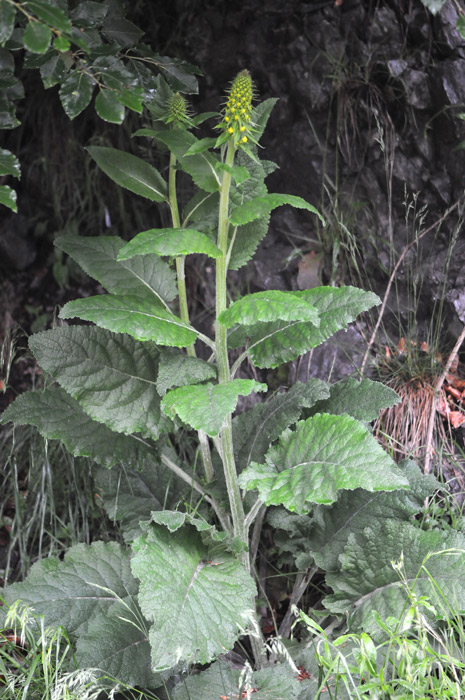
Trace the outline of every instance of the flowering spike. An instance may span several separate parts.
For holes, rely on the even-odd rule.
[[[176,127],[179,127],[183,125],[187,126],[191,126],[191,121],[188,112],[187,101],[178,91],[172,95],[167,106],[167,116],[165,120],[166,124],[171,123]]]
[[[248,70],[242,70],[233,80],[223,114],[223,121],[219,126],[224,128],[234,138],[234,142],[236,146],[247,142],[247,136],[253,130],[250,118],[252,109],[253,89],[253,85],[251,76]]]

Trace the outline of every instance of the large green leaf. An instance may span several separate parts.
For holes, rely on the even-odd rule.
[[[261,500],[268,505],[283,505],[290,510],[302,513],[307,511],[309,503],[330,504],[336,500],[340,490],[362,488],[371,492],[408,488],[408,481],[400,469],[380,446],[364,425],[347,415],[339,416],[318,414],[313,417],[298,423],[295,431],[287,430],[276,445],[268,451],[265,464],[252,463],[240,476],[240,485],[248,490],[257,488]]]
[[[10,37],[14,27],[16,11],[16,6],[4,0],[0,4],[0,45],[3,45]]]
[[[67,552],[63,561],[51,556],[32,566],[25,582],[9,586],[4,597],[9,604],[18,599],[32,606],[37,614],[44,615],[45,626],[62,626],[77,638],[76,659],[83,666],[97,668],[125,683],[154,685],[161,680],[153,675],[150,669],[150,648],[145,622],[138,608],[136,596],[139,587],[130,570],[130,552],[116,543],[96,542],[90,545],[81,544],[71,547]]]
[[[76,660],[81,668],[97,668],[119,681],[133,686],[156,687],[162,684],[163,680],[161,676],[153,673],[151,669],[151,655],[146,624],[134,599],[130,598],[109,606],[107,611],[98,614],[90,620],[88,627],[78,638],[76,646]]]
[[[220,700],[220,698],[235,699],[247,697],[247,688],[254,700],[292,700],[298,697],[302,688],[289,664],[285,663],[262,669],[246,676],[243,669],[234,667],[222,661],[217,661],[206,670],[199,673],[193,674],[176,685],[173,691],[173,700]]]
[[[219,320],[227,329],[237,324],[250,325],[260,322],[271,322],[279,320],[297,320],[310,322],[319,327],[318,312],[314,306],[303,299],[288,291],[270,290],[247,295],[234,303],[219,315]]]
[[[344,614],[348,612],[350,629],[356,631],[363,629],[376,638],[380,637],[380,630],[371,612],[377,612],[383,621],[391,616],[400,619],[408,606],[407,592],[392,564],[402,559],[406,582],[417,597],[426,596],[436,608],[438,616],[465,613],[465,589],[463,582],[465,575],[465,537],[462,533],[436,530],[424,531],[407,522],[401,522],[395,519],[387,519],[350,536],[344,552],[340,557],[341,569],[327,576],[327,582],[335,592],[324,600],[325,606],[334,613]],[[442,554],[436,554],[445,550],[450,550]]]
[[[346,378],[332,385],[329,398],[315,403],[311,410],[311,414],[318,413],[328,413],[340,415],[346,413],[357,420],[370,422],[378,417],[381,410],[396,405],[401,399],[393,390],[381,383],[365,378],[361,380],[353,378]]]
[[[81,326],[69,326],[55,329],[36,334],[30,338],[29,345],[41,367],[50,373],[67,392],[77,400],[86,413],[94,419],[109,426],[112,430],[128,434],[140,432],[144,437],[158,438],[160,433],[160,422],[164,423],[166,419],[160,416],[160,398],[156,388],[157,370],[159,355],[157,347],[150,343],[142,343],[125,334],[115,334],[97,327]]]
[[[315,208],[300,197],[290,195],[273,193],[257,197],[246,202],[240,206],[235,208],[231,215],[230,219],[232,225],[240,226],[269,215],[273,209],[286,204],[290,205],[296,208],[304,209],[316,214],[323,223],[323,218]]]
[[[104,328],[119,333],[127,333],[138,340],[146,341],[151,340],[161,345],[167,345],[181,347],[187,346],[194,342],[197,336],[196,331],[186,324],[178,317],[167,311],[164,307],[158,306],[145,299],[133,296],[98,295],[94,297],[78,299],[67,303],[60,312],[60,317],[65,319],[77,317],[88,321],[92,321]]]
[[[22,425],[27,424],[35,425],[41,434],[46,438],[60,440],[74,456],[90,457],[103,466],[109,468],[121,462],[133,467],[142,466],[147,458],[152,457],[149,448],[135,438],[115,433],[105,426],[92,420],[81,408],[77,401],[58,388],[48,388],[43,391],[28,392],[19,396],[0,417],[0,422],[5,423],[9,421]]]
[[[99,91],[95,100],[95,108],[98,115],[104,120],[110,123],[121,124],[124,120],[125,114],[125,110],[124,106],[119,99],[117,93],[113,90],[101,88]]]
[[[92,96],[94,85],[88,77],[83,73],[75,69],[62,81],[59,93],[61,103],[65,112],[70,119],[73,119],[81,113],[89,104]]]
[[[79,544],[71,547],[66,553],[63,561],[55,557],[49,557],[33,565],[25,581],[8,586],[3,594],[8,605],[18,599],[33,606],[36,613],[44,616],[46,626],[56,626],[63,625],[69,633],[76,633],[85,629],[94,616],[101,612],[105,612],[120,598],[135,597],[139,587],[131,572],[130,561],[130,551],[115,542],[95,542],[91,545]]]
[[[210,436],[215,436],[219,434],[225,418],[235,410],[239,395],[246,396],[253,392],[267,390],[267,385],[253,380],[241,379],[237,379],[221,384],[214,384],[210,383],[199,385],[185,386],[169,391],[162,400],[162,409],[170,416],[178,415],[186,423],[197,430],[202,430]]]
[[[161,349],[159,368],[157,380],[157,389],[160,395],[164,395],[168,389],[185,385],[186,384],[196,384],[216,377],[216,369],[215,365],[195,357],[188,356],[182,352],[173,348]]]
[[[421,510],[426,498],[430,497],[441,486],[432,475],[424,475],[414,462],[405,460],[400,466],[409,483],[410,491],[370,492],[358,488],[352,492],[342,492],[336,502],[330,506],[317,506],[313,512],[311,533],[306,544],[306,551],[310,551],[318,566],[328,571],[336,570],[339,566],[339,555],[343,552],[351,533],[360,534],[365,528],[389,518],[395,518],[400,521],[407,521]]]
[[[317,400],[327,398],[329,394],[328,386],[325,382],[315,379],[311,379],[305,384],[298,382],[285,392],[278,393],[271,399],[265,403],[257,404],[251,409],[240,414],[233,419],[234,448],[238,465],[241,469],[246,467],[252,461],[258,462],[263,459],[271,443],[278,438],[285,429],[294,423],[300,418],[303,407],[311,407]]]
[[[89,275],[101,283],[107,291],[117,295],[134,295],[153,300],[154,296],[162,302],[170,302],[177,296],[176,277],[174,272],[157,254],[125,262],[117,261],[118,253],[125,244],[122,238],[112,236],[84,237],[80,236],[66,235],[55,239],[55,245],[72,257],[83,269]]]
[[[152,201],[161,202],[167,200],[168,196],[166,183],[158,171],[150,164],[135,155],[116,149],[105,147],[91,146],[86,149],[102,170],[117,184],[131,191]]]
[[[139,601],[143,613],[147,619],[153,621],[149,636],[152,649],[152,665],[154,672],[174,667],[178,662],[205,664],[232,647],[242,630],[247,627],[253,615],[252,602],[256,592],[253,580],[246,570],[234,556],[226,551],[219,551],[217,541],[210,546],[203,542],[201,534],[190,524],[171,534],[165,526],[152,524],[145,535],[138,538],[133,545],[135,553],[132,563],[133,574],[140,579]]]
[[[292,321],[280,321],[272,323],[259,323],[246,327],[241,327],[231,332],[228,343],[232,349],[247,344],[250,358],[257,367],[275,367],[284,362],[292,361],[312,348],[320,344],[351,322],[362,312],[381,302],[373,293],[348,286],[339,288],[331,287],[321,287],[292,293],[315,306],[319,313],[320,319],[319,328],[310,322]]]
[[[46,52],[50,44],[52,33],[50,28],[43,23],[31,20],[28,23],[22,37],[23,43],[25,48],[34,53],[42,54]]]
[[[165,229],[151,229],[138,234],[119,251],[118,260],[125,260],[134,256],[143,255],[154,253],[160,256],[182,256],[196,253],[205,254],[213,258],[223,257],[221,251],[204,233],[191,229],[177,229],[167,228]]]

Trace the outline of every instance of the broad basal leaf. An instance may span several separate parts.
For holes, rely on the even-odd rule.
[[[165,201],[168,197],[167,187],[166,183],[158,171],[150,164],[138,157],[126,152],[116,149],[106,147],[93,146],[85,148],[102,170],[117,184],[131,191],[152,201],[160,202]]]
[[[222,661],[217,661],[206,670],[186,678],[176,685],[173,691],[173,700],[219,700],[223,698],[233,699],[247,697],[247,688],[255,700],[292,700],[298,697],[302,689],[289,664],[284,663],[245,675],[243,669],[233,667]]]
[[[380,411],[386,408],[394,406],[401,400],[397,393],[383,384],[366,378],[360,380],[353,378],[346,378],[330,386],[330,397],[322,401],[318,401],[312,408],[311,413],[328,413],[340,415],[346,413],[357,420],[369,422],[378,418]]]
[[[172,348],[165,348],[160,351],[160,358],[158,375],[157,380],[157,389],[160,395],[164,395],[168,389],[189,384],[196,384],[216,377],[216,367],[212,364],[195,357],[191,357],[176,349]]]
[[[240,485],[248,490],[258,489],[260,499],[268,505],[283,505],[290,510],[302,513],[307,511],[309,503],[331,503],[335,501],[340,490],[362,488],[369,491],[378,491],[408,488],[408,481],[402,472],[362,424],[347,415],[342,416],[318,415],[298,423],[295,431],[287,430],[276,445],[268,451],[265,464],[252,463],[240,476]]]
[[[314,306],[290,292],[275,290],[270,290],[247,295],[235,302],[227,309],[220,314],[219,321],[227,328],[231,328],[234,324],[249,325],[259,322],[270,322],[280,320],[298,320],[311,322],[318,327],[319,323],[318,312]]]
[[[163,678],[151,671],[151,656],[147,625],[141,614],[135,599],[128,598],[122,601],[112,604],[105,613],[100,613],[91,619],[86,631],[79,636],[76,647],[76,660],[81,668],[97,668],[121,682],[134,686],[157,687],[163,683]]]
[[[97,327],[81,326],[69,326],[55,329],[36,334],[30,338],[29,345],[41,367],[50,373],[67,392],[77,400],[86,413],[94,419],[109,426],[112,430],[128,434],[139,432],[145,437],[158,438],[165,418],[160,416],[160,398],[156,388],[156,384],[159,350],[152,343],[142,343],[125,334],[115,334]]]
[[[236,379],[222,384],[214,384],[210,383],[191,386],[183,386],[168,392],[162,400],[162,408],[167,414],[172,416],[176,414],[186,423],[197,430],[202,430],[212,437],[219,434],[225,418],[235,410],[239,395],[246,396],[255,391],[267,391],[267,385],[253,380]]]
[[[246,467],[252,461],[262,461],[271,443],[278,438],[285,429],[297,421],[300,417],[303,407],[310,407],[317,401],[328,397],[329,393],[328,385],[324,382],[316,379],[312,379],[305,383],[297,382],[286,392],[277,393],[274,397],[265,403],[257,404],[251,409],[240,414],[233,419],[233,440],[237,463],[241,469]]]
[[[408,480],[410,490],[371,493],[361,489],[341,493],[335,503],[330,506],[317,506],[313,511],[310,535],[307,531],[307,540],[303,551],[311,553],[318,566],[328,571],[339,569],[339,556],[343,551],[351,533],[358,534],[368,527],[389,518],[397,518],[399,522],[408,520],[422,509],[425,499],[433,494],[441,486],[432,475],[424,475],[413,461],[401,462],[400,468]]]
[[[152,669],[156,671],[174,667],[180,660],[186,663],[207,663],[220,654],[231,648],[242,630],[248,626],[252,616],[252,602],[256,591],[254,582],[246,570],[234,556],[225,551],[218,557],[217,542],[211,548],[202,542],[201,534],[192,526],[186,526],[171,534],[163,525],[151,525],[146,535],[137,539],[134,544],[135,555],[132,561],[132,572],[140,581],[139,601],[144,617],[153,622],[149,636],[152,649]]]
[[[465,536],[457,532],[449,533],[437,530],[424,531],[407,522],[400,522],[395,519],[387,519],[350,536],[344,552],[340,557],[341,570],[327,575],[327,582],[335,593],[324,600],[325,606],[334,613],[350,613],[349,624],[352,631],[363,629],[376,638],[380,636],[380,630],[371,612],[376,611],[384,621],[391,616],[400,619],[408,606],[407,594],[392,564],[403,559],[406,581],[416,596],[427,596],[436,609],[439,617],[452,611],[459,614],[465,611],[465,588],[463,584],[465,573]],[[445,550],[451,551],[441,554],[434,554]]]
[[[134,467],[141,466],[151,455],[149,448],[135,438],[115,433],[105,426],[92,420],[81,408],[76,400],[58,388],[48,388],[43,391],[28,392],[19,396],[0,417],[0,422],[5,423],[9,421],[22,425],[26,424],[35,425],[43,437],[60,440],[74,456],[90,457],[103,466],[109,468],[121,462]]]
[[[119,598],[136,597],[138,586],[131,572],[130,563],[130,551],[115,542],[95,542],[90,545],[80,544],[71,547],[66,553],[63,562],[55,557],[46,558],[33,565],[25,581],[8,586],[4,593],[5,600],[9,604],[18,599],[32,606],[36,613],[44,616],[46,626],[64,626],[69,633],[78,633],[86,628],[87,624],[100,612],[105,613]]]
[[[55,245],[73,258],[82,268],[85,272],[102,284],[108,292],[117,295],[134,295],[152,300],[156,299],[162,302],[170,302],[177,296],[176,277],[174,271],[157,255],[151,255],[124,262],[116,261],[119,252],[126,243],[121,238],[114,236],[84,237],[68,235],[59,237],[55,241]]]
[[[317,215],[324,224],[324,219],[314,207],[301,198],[294,195],[272,193],[257,197],[246,202],[240,206],[235,208],[231,215],[230,219],[232,225],[240,226],[270,214],[272,210],[287,203],[296,208],[305,209]]]
[[[247,343],[250,357],[255,366],[262,368],[275,367],[284,362],[292,361],[312,348],[322,343],[332,335],[346,326],[362,312],[381,302],[375,294],[349,286],[340,288],[330,287],[321,287],[292,293],[316,307],[320,318],[320,323],[318,327],[309,322],[295,321],[279,321],[271,323],[257,323],[253,325],[239,328],[231,332],[228,343],[231,348],[241,347]]]
[[[71,318],[75,317],[94,322],[104,328],[119,333],[127,333],[138,340],[144,341],[151,340],[161,345],[168,345],[182,347],[189,345],[198,337],[196,331],[176,316],[167,311],[164,307],[158,306],[146,299],[130,296],[99,295],[94,297],[78,299],[65,304],[60,313],[60,318]]]
[[[126,260],[132,257],[152,253],[162,256],[183,256],[196,253],[205,254],[213,258],[223,257],[220,249],[204,234],[196,230],[185,228],[177,229],[167,228],[165,229],[151,229],[138,234],[119,251],[118,260]]]

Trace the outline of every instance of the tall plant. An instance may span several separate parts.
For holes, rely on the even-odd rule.
[[[98,473],[100,491],[110,514],[121,522],[127,546],[108,541],[72,547],[62,562],[52,557],[34,565],[26,581],[6,589],[7,603],[21,598],[45,616],[47,625],[64,625],[75,640],[80,665],[98,667],[125,682],[154,688],[195,664],[209,664],[247,635],[251,644],[249,688],[269,690],[273,697],[295,697],[301,691],[293,664],[268,668],[267,648],[256,611],[257,584],[253,565],[265,509],[281,552],[292,557],[300,573],[292,600],[301,595],[317,566],[327,571],[333,594],[324,601],[331,614],[353,610],[353,627],[373,628],[372,609],[399,614],[406,598],[389,563],[405,551],[418,587],[435,596],[429,577],[417,574],[425,553],[452,543],[447,533],[423,532],[408,521],[438,484],[410,462],[398,467],[373,438],[366,424],[399,399],[393,391],[373,381],[350,379],[331,386],[317,379],[297,384],[234,417],[239,397],[267,391],[266,383],[247,377],[244,361],[259,369],[276,368],[318,345],[380,301],[374,294],[351,287],[320,287],[303,291],[259,291],[231,301],[227,286],[228,271],[240,269],[250,260],[267,231],[271,211],[287,204],[319,216],[313,206],[297,196],[267,193],[265,178],[276,166],[259,158],[258,144],[275,101],[270,99],[253,106],[254,90],[250,74],[244,69],[233,81],[218,123],[219,136],[197,140],[192,129],[209,115],[190,116],[183,97],[158,78],[155,128],[138,130],[135,135],[150,138],[169,152],[168,178],[139,157],[110,148],[89,147],[89,155],[117,184],[170,209],[172,226],[140,232],[128,243],[117,237],[62,236],[56,243],[104,287],[108,293],[68,302],[60,312],[61,319],[80,319],[96,325],[65,325],[30,337],[30,348],[49,379],[44,390],[21,395],[4,413],[1,422],[34,423],[44,437],[60,440],[74,455],[91,457],[102,467]],[[210,256],[216,270],[216,301],[212,336],[201,333],[190,321],[185,279],[185,258],[195,253]],[[245,677],[218,660],[204,674],[174,688],[174,697],[212,697],[237,691]],[[463,556],[457,554],[452,564],[436,566],[435,576],[443,591],[462,604],[463,594],[455,588],[449,572],[463,571]],[[179,170],[189,174],[198,189],[180,212],[176,185]]]

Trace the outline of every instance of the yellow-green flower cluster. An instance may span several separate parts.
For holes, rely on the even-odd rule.
[[[237,75],[232,84],[224,110],[223,120],[221,125],[230,136],[234,136],[234,140],[235,144],[243,144],[247,143],[250,133],[252,125],[251,121],[253,90],[252,80],[250,74],[247,70],[243,70]]]

